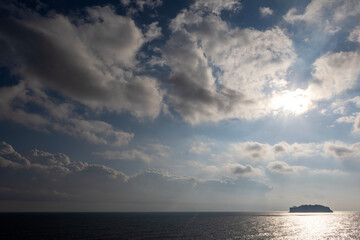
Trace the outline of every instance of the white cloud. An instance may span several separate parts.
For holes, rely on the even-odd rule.
[[[354,123],[355,121],[355,116],[344,116],[342,117],[341,117],[337,119],[336,118],[336,122],[343,123]]]
[[[357,25],[349,35],[348,39],[351,41],[355,42],[359,42],[360,44],[360,25],[358,25],[358,27]]]
[[[266,17],[270,15],[273,15],[273,10],[271,8],[267,7],[261,7],[260,6],[259,11],[262,17]]]
[[[90,49],[92,54],[100,57],[102,61],[104,61],[106,65],[111,66],[115,64],[120,64],[124,66],[132,66],[135,62],[135,55],[145,40],[141,30],[137,28],[133,20],[127,17],[115,14],[115,11],[109,5],[104,7],[98,7],[88,8],[87,11],[90,22],[80,24],[77,29],[73,29],[78,32],[81,40],[87,49]],[[65,23],[68,19],[62,19]],[[60,22],[58,20],[54,22]],[[47,25],[45,28],[47,31]],[[46,20],[44,22],[46,25]]]
[[[209,12],[218,15],[223,11],[230,11],[234,12],[239,10],[243,7],[242,6],[239,0],[196,0],[192,6],[190,8],[193,10],[197,11],[199,10],[205,12]]]
[[[312,44],[318,44],[319,47],[325,47],[331,40],[327,37],[323,37],[327,34],[334,34],[340,31],[351,31],[348,38],[351,41],[357,41],[357,37],[358,27],[354,26],[356,20],[360,15],[360,2],[343,0],[334,1],[320,0],[312,0],[306,7],[303,13],[294,8],[290,9],[284,18],[287,22],[294,24],[304,22],[307,26],[301,34],[310,34],[313,40],[318,39]],[[330,51],[316,59],[313,65],[314,69],[312,73],[313,80],[309,85],[307,91],[312,100],[317,100],[330,99],[335,96],[339,96],[355,86],[360,74],[358,63],[360,59],[359,54],[359,50],[347,51],[332,52]]]
[[[315,100],[328,99],[336,95],[339,95],[349,89],[354,87],[360,75],[360,69],[358,66],[360,59],[360,55],[358,50],[353,52],[346,52],[328,53],[324,55],[317,59],[313,65],[314,67],[314,71],[313,76],[314,80],[309,86],[307,90],[311,98]]]
[[[210,166],[206,166],[204,169],[205,172],[210,173],[216,173],[220,172],[220,169],[217,167],[213,165],[208,165]]]
[[[339,107],[333,110],[334,115],[335,114],[339,114],[344,115],[345,113],[345,107],[341,106],[342,107]]]
[[[279,85],[283,86],[287,70],[295,58],[292,42],[281,28],[275,28],[265,31],[260,31],[253,29],[241,29],[236,27],[232,28],[218,16],[219,9],[212,13],[206,6],[200,11],[194,10],[205,4],[211,9],[217,8],[206,1],[199,1],[189,8],[182,11],[171,21],[170,26],[172,33],[162,52],[166,64],[170,66],[171,70],[170,80],[174,87],[168,96],[170,104],[180,113],[184,120],[192,124],[198,124],[202,122],[219,121],[224,119],[239,118],[254,119],[270,113],[267,104],[266,94],[262,91],[267,87],[272,88]]]
[[[160,37],[161,37],[162,33],[161,32],[161,27],[158,26],[159,22],[155,21],[157,22],[154,22],[149,25],[148,24],[147,30],[145,34],[146,41],[151,41]]]
[[[306,7],[304,13],[299,13],[299,11],[295,8],[290,9],[284,17],[285,21],[293,24],[300,21],[303,21],[310,25],[317,26],[321,28],[326,32],[330,33],[334,33],[339,31],[347,18],[356,16],[360,14],[360,3],[357,1],[339,0],[335,1],[321,0],[312,0]]]
[[[190,148],[189,152],[191,153],[200,154],[204,153],[209,152],[211,151],[211,147],[209,147],[213,144],[205,143],[200,141],[198,142],[194,145],[194,146]]]
[[[353,130],[353,131],[357,133],[360,132],[360,115],[357,115],[354,121]]]

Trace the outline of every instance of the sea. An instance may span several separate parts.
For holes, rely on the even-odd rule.
[[[0,213],[0,239],[131,239],[248,239],[360,239],[360,212],[309,213],[267,212],[212,212],[186,213],[182,212],[170,213],[165,213]]]

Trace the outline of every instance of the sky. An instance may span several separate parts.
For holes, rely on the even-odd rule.
[[[20,1],[4,0],[0,5],[0,211],[287,211],[290,206],[305,204],[323,204],[335,210],[360,210],[360,0],[190,0],[46,1],[38,0]]]

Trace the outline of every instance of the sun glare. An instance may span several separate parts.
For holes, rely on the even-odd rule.
[[[306,111],[310,109],[311,105],[311,101],[309,97],[305,91],[301,89],[297,89],[293,91],[287,91],[281,92],[281,93],[274,96],[271,105],[274,111],[278,113],[278,112],[289,113],[296,115],[299,115],[306,112]]]

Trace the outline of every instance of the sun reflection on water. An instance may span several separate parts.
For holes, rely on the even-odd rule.
[[[280,234],[283,236],[278,236],[279,238],[288,239],[356,239],[360,238],[360,236],[356,236],[358,232],[356,229],[359,229],[352,224],[359,221],[354,220],[351,215],[350,215],[345,212],[339,212],[337,213],[306,213],[296,214],[290,213],[286,214],[286,223],[284,223],[282,231],[288,232],[284,234]],[[350,226],[349,221],[352,225]],[[357,233],[353,232],[356,230]]]

